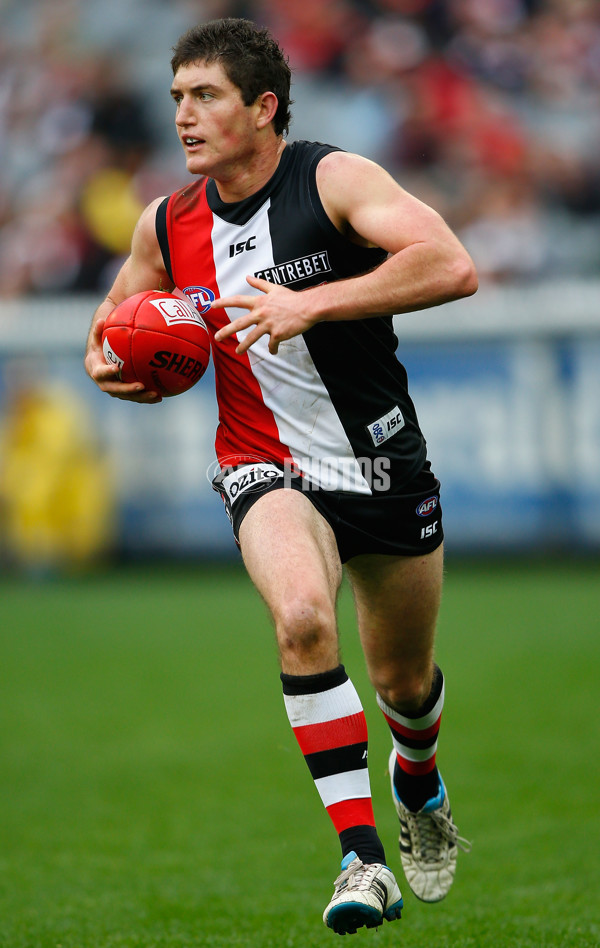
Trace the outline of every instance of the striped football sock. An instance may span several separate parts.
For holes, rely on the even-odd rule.
[[[402,714],[389,707],[378,694],[377,701],[390,727],[396,756],[396,765],[394,775],[394,786],[401,800],[408,809],[415,812],[422,808],[429,799],[436,797],[439,791],[439,776],[436,764],[437,741],[444,701],[444,676],[436,664],[430,694],[421,708],[414,714]]]
[[[323,803],[339,835],[343,856],[354,850],[364,863],[385,863],[385,853],[375,828],[367,760],[367,727],[364,712],[358,695],[341,664],[336,669],[320,674],[304,676],[281,675],[285,704],[289,720]]]

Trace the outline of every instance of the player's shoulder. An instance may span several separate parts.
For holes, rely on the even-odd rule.
[[[330,177],[339,182],[340,175],[345,179],[355,177],[362,180],[366,177],[389,175],[381,166],[374,161],[359,154],[338,149],[327,152],[321,158],[318,165],[318,174],[323,179]]]
[[[388,174],[373,161],[358,154],[346,151],[339,146],[318,141],[297,140],[287,145],[286,170],[296,175],[303,181],[308,173],[309,180],[316,178],[319,190],[330,186],[334,189],[352,187],[369,178]]]
[[[321,161],[331,153],[340,152],[341,150],[338,146],[317,141],[312,141],[300,139],[286,143],[285,153],[285,161],[287,165],[298,168],[303,165],[310,167],[314,167]]]
[[[376,200],[393,200],[399,187],[388,172],[372,160],[351,152],[338,151],[329,153],[322,158],[316,169],[316,184],[321,201],[332,219],[345,219],[353,207]]]
[[[134,239],[141,240],[147,240],[155,235],[156,229],[156,217],[158,209],[165,200],[165,196],[163,195],[152,200],[144,209],[141,213],[134,232]]]
[[[167,198],[163,195],[152,200],[144,209],[141,213],[134,230],[132,241],[132,252],[134,256],[143,255],[154,254],[158,251],[157,222],[157,216],[159,209]]]
[[[168,197],[167,195],[162,195],[155,198],[144,208],[140,217],[140,220],[153,219],[157,213],[158,209]]]

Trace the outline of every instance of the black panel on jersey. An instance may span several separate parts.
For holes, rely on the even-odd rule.
[[[426,455],[426,445],[420,430],[412,401],[408,395],[406,370],[394,355],[390,360],[391,350],[395,349],[396,338],[391,329],[391,320],[371,318],[362,320],[326,323],[319,323],[303,334],[305,342],[318,372],[327,388],[332,402],[357,457],[373,459],[380,458],[389,459],[388,473],[392,492],[403,486],[422,468]],[[405,424],[396,434],[376,447],[366,427],[385,415],[396,406],[401,410]],[[343,377],[336,368],[336,361],[345,367]],[[369,378],[368,387],[362,381]],[[360,384],[352,384],[353,380],[360,380]],[[394,340],[392,348],[390,337]]]
[[[167,273],[172,282],[175,283],[173,276],[169,245],[168,241],[167,220],[167,209],[170,197],[166,197],[157,208],[156,215],[156,231],[157,237],[162,254],[164,266]]]
[[[374,459],[380,457],[389,458],[391,490],[395,490],[411,479],[421,468],[426,456],[426,448],[412,401],[408,395],[406,371],[395,355],[397,342],[391,316],[318,323],[303,334],[306,345],[357,457]],[[329,219],[321,203],[316,183],[316,167],[323,157],[336,149],[320,143],[298,142],[284,150],[288,153],[285,173],[272,190],[269,218],[275,265],[327,250],[331,271],[296,281],[289,287],[296,290],[365,273],[382,263],[388,255],[383,249],[362,247],[345,238]],[[405,423],[403,428],[376,448],[366,427],[391,411],[396,405],[401,410]]]
[[[316,184],[316,167],[324,156],[340,149],[319,143],[295,142],[285,148],[286,162],[280,177],[271,179],[271,203],[269,218],[275,265],[327,250],[331,271],[326,277],[327,281],[336,280],[366,272],[380,264],[388,256],[384,250],[377,248],[365,248],[351,242],[340,233],[328,217],[321,203]],[[324,282],[323,275],[316,274],[294,282],[292,289],[299,290]]]

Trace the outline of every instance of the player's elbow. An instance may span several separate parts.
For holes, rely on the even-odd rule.
[[[465,252],[455,257],[452,264],[450,278],[452,286],[453,298],[458,299],[471,296],[478,290],[478,278],[475,266],[470,256]]]

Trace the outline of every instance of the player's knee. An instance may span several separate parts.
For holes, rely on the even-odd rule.
[[[335,635],[335,618],[327,602],[304,596],[297,599],[290,599],[281,608],[276,618],[277,634],[280,652],[283,659],[293,656],[297,659],[310,661],[312,656],[319,655]]]
[[[402,670],[395,673],[382,674],[373,683],[378,693],[385,703],[395,710],[401,713],[410,713],[420,709],[431,691],[431,673],[428,669],[411,671],[407,670]]]

